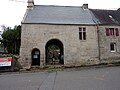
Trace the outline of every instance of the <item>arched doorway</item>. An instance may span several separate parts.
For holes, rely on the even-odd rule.
[[[48,41],[45,48],[46,50],[46,63],[47,65],[56,64],[54,65],[64,64],[64,50],[63,45],[61,41],[56,39],[51,39],[53,40]]]
[[[35,48],[36,49],[33,49],[31,54],[32,58],[32,66],[40,65],[40,53],[39,49]]]

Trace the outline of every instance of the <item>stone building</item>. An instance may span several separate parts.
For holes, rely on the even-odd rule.
[[[119,11],[120,9],[116,10],[105,10],[91,9],[92,13],[93,12],[95,16],[98,20],[97,27],[98,25],[98,30],[99,34],[98,32],[99,42],[99,52],[100,56],[99,56],[102,63],[107,63],[118,61],[120,60],[120,34],[119,36],[120,32],[119,34],[120,30],[120,11]]]
[[[111,13],[109,16],[105,18],[109,18],[108,22],[108,24],[104,23],[104,12],[109,13],[105,10],[103,12],[103,17],[100,16],[101,10],[98,10],[88,9],[88,4],[82,4],[84,5],[80,7],[72,6],[60,6],[38,5],[34,5],[34,0],[28,0],[28,6],[26,12],[26,13],[22,22],[21,44],[20,55],[20,60],[19,60],[23,68],[29,68],[32,66],[38,66],[43,67],[47,65],[51,65],[56,64],[54,65],[74,66],[89,65],[98,64],[104,62],[109,62],[109,60],[119,60],[120,56],[120,47],[119,49],[120,43],[120,39],[119,35],[120,25],[119,27],[120,15],[118,11],[120,10],[111,12],[112,13],[115,13],[119,15],[118,19],[112,20],[114,19]],[[108,29],[110,29],[110,33],[112,28],[115,30],[114,35],[110,34]],[[113,25],[112,22],[113,22],[115,23]],[[113,21],[111,22],[109,20]]]

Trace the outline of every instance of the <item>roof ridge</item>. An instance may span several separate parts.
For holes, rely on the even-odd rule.
[[[114,10],[110,9],[112,10],[108,9],[89,9],[92,10],[96,10],[107,11],[116,11],[118,10]]]
[[[56,5],[33,5],[35,6],[39,6],[52,7],[68,7],[79,8],[77,7],[81,8],[83,6],[68,6]]]

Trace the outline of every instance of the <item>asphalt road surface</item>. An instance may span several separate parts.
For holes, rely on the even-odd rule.
[[[5,74],[0,75],[0,90],[120,90],[120,67],[106,67],[104,68],[83,69],[66,69],[62,71],[47,72],[23,73]]]

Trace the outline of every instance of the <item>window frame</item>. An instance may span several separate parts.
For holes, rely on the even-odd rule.
[[[86,32],[86,28],[84,27],[79,27],[79,40],[85,41],[86,39],[86,35],[87,37]]]
[[[110,32],[110,35],[113,36],[115,35],[115,28],[109,28]]]
[[[114,42],[110,43],[110,52],[116,52],[116,44],[117,43]],[[112,46],[113,46],[114,47],[112,47]],[[112,49],[113,48],[113,51]]]

